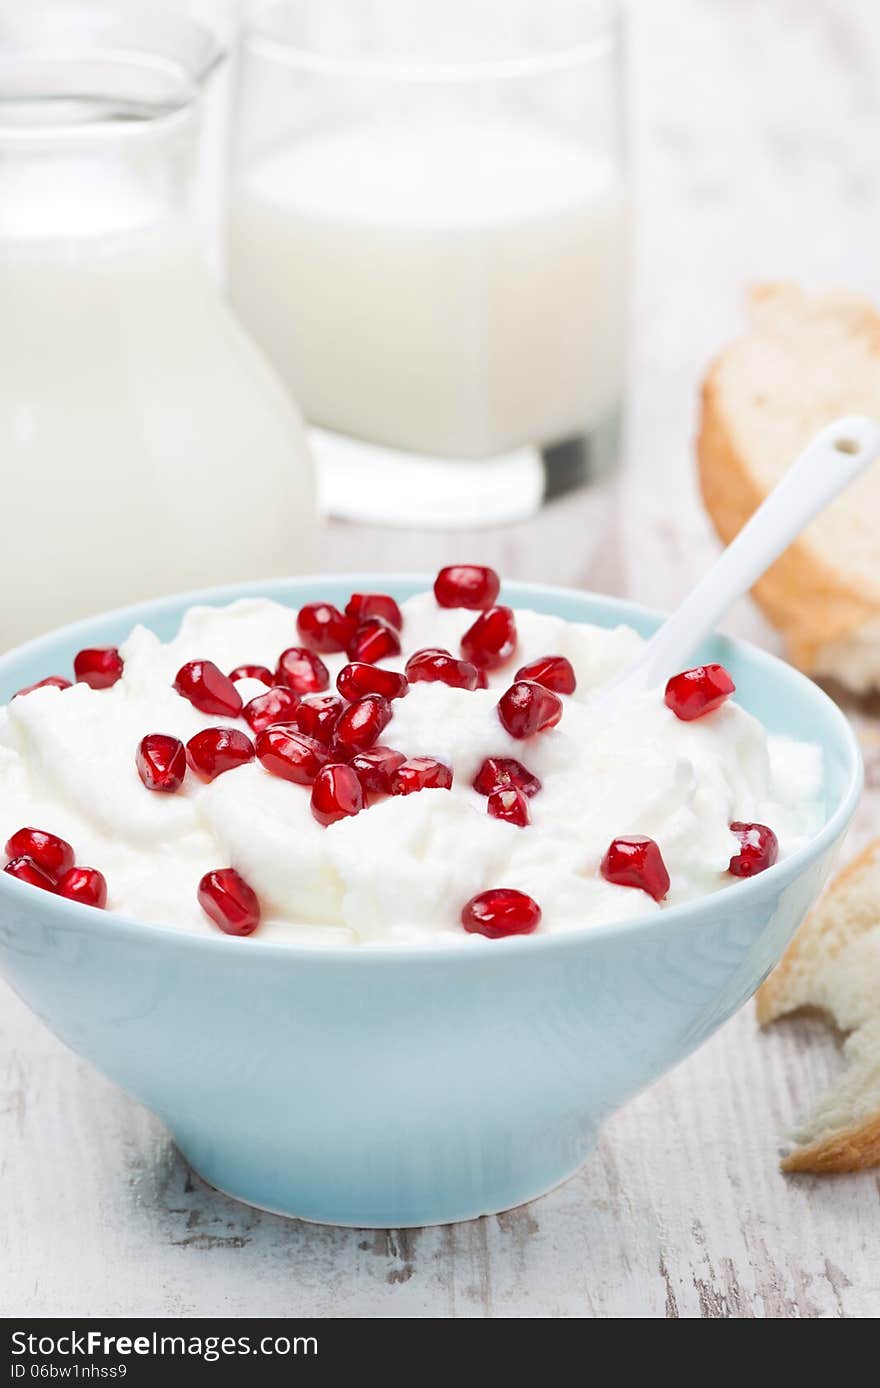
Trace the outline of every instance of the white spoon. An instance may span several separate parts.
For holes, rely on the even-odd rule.
[[[817,434],[712,567],[643,648],[635,663],[597,693],[594,706],[608,709],[642,690],[666,683],[671,676],[686,668],[694,650],[710,635],[731,604],[745,593],[816,515],[880,456],[880,423],[864,416],[847,416],[834,421]]]

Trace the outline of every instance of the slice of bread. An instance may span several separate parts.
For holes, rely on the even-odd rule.
[[[880,1164],[880,842],[878,838],[839,873],[801,928],[780,963],[757,993],[758,1020],[763,1025],[803,1007],[820,1007],[846,1036],[843,1047],[846,1066],[837,1084],[824,1094],[794,1136],[798,1145],[781,1161],[786,1171],[843,1172]]]
[[[818,428],[842,414],[859,413],[880,417],[880,315],[868,301],[842,292],[808,296],[792,285],[779,284],[756,287],[750,297],[750,330],[725,350],[704,380],[697,450],[703,498],[721,539],[728,544]],[[791,660],[808,673],[835,677],[860,694],[880,686],[880,461],[818,517],[757,584],[753,594],[785,638]]]

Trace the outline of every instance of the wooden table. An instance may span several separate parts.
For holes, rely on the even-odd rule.
[[[791,1023],[760,1036],[748,1006],[701,1051],[609,1122],[595,1158],[570,1183],[529,1207],[462,1226],[407,1232],[369,1233],[308,1226],[252,1211],[216,1194],[191,1176],[158,1124],[63,1048],[10,992],[2,990],[0,1035],[0,1313],[22,1315],[241,1315],[586,1317],[867,1316],[880,1311],[880,1263],[876,1235],[880,1182],[876,1173],[830,1179],[782,1178],[776,1167],[779,1138],[839,1065],[836,1046],[819,1021]],[[531,525],[480,535],[369,533],[340,524],[325,531],[322,568],[428,567],[465,555],[485,556],[505,573],[618,591],[659,605],[675,602],[716,551],[695,488],[691,449],[699,377],[709,356],[739,327],[743,285],[754,278],[779,276],[860,286],[880,296],[880,10],[862,0],[815,0],[810,6],[763,0],[646,0],[631,7],[632,102],[638,211],[632,378],[624,466],[609,483],[558,505]],[[849,844],[852,849],[880,829],[880,725],[864,711],[855,711],[868,755],[870,788]],[[775,649],[775,637],[746,602],[729,627]]]

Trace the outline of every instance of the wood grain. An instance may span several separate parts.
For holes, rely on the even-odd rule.
[[[868,1317],[880,1311],[879,1176],[782,1178],[776,1166],[779,1139],[839,1065],[836,1041],[818,1020],[794,1022],[760,1036],[748,1006],[697,1054],[608,1123],[595,1158],[568,1184],[526,1208],[458,1227],[371,1234],[313,1227],[248,1210],[212,1192],[190,1175],[157,1123],[59,1045],[13,995],[0,991],[0,1315],[260,1315],[494,1317]],[[322,544],[322,568],[425,567],[476,553],[513,575],[605,588],[660,605],[674,603],[716,550],[697,498],[691,454],[697,379],[714,351],[739,325],[743,286],[753,278],[791,276],[810,284],[843,283],[880,295],[880,169],[876,140],[880,107],[880,10],[859,0],[667,0],[663,3],[631,4],[633,158],[638,204],[632,373],[624,467],[602,487],[555,506],[531,526],[467,535],[417,534],[328,526]],[[880,723],[875,710],[852,710],[867,752],[870,787],[851,838],[852,850],[880,830]],[[729,627],[775,649],[775,638],[749,603],[742,603]]]

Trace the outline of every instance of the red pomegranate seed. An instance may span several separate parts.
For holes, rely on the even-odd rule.
[[[57,675],[52,675],[20,689],[11,697],[14,698],[26,695],[37,689],[45,687],[53,687],[63,690],[71,688],[71,682],[65,678]]]
[[[391,794],[405,796],[426,789],[442,788],[450,789],[453,781],[453,773],[447,765],[431,757],[413,757],[402,762],[390,776]]]
[[[391,596],[384,594],[373,594],[353,593],[345,607],[345,614],[354,621],[356,625],[363,625],[369,618],[377,617],[388,623],[399,632],[403,626],[403,616],[397,603]]]
[[[483,690],[488,689],[488,676],[485,670],[481,669],[477,671],[477,681],[476,688]]]
[[[279,659],[275,677],[276,684],[289,688],[299,695],[324,692],[329,686],[330,680],[327,668],[317,655],[305,648],[291,647],[284,651]]]
[[[334,606],[327,603],[317,602],[304,605],[299,611],[297,618],[297,630],[300,637],[310,649],[324,653],[332,653],[344,651],[355,632],[357,624],[351,617],[345,615]]]
[[[764,824],[735,821],[730,824],[730,828],[740,841],[741,847],[740,852],[731,857],[728,870],[732,874],[738,877],[750,877],[764,871],[777,861],[779,848],[777,837],[773,830]]]
[[[223,773],[254,760],[255,750],[250,738],[240,730],[228,728],[208,728],[194,735],[186,744],[186,757],[191,768],[205,781],[211,781]]]
[[[187,757],[183,743],[174,736],[156,733],[145,736],[139,744],[136,754],[136,765],[141,781],[148,790],[171,793],[179,789],[185,777]]]
[[[385,746],[378,745],[357,753],[351,759],[350,766],[357,774],[363,788],[367,792],[390,794],[392,774],[406,761],[404,754]]]
[[[364,808],[365,802],[362,784],[354,769],[346,764],[329,764],[320,770],[312,786],[311,799],[311,811],[316,820],[323,825],[329,825],[343,818],[356,815]]]
[[[284,724],[275,724],[259,732],[256,739],[256,756],[267,771],[281,778],[303,785],[311,784],[318,772],[330,759],[327,749],[319,742]]]
[[[488,796],[495,791],[512,787],[522,792],[525,796],[530,797],[538,793],[542,787],[541,781],[515,758],[489,757],[484,760],[473,782],[473,788],[480,794]]]
[[[483,612],[461,638],[461,651],[466,660],[483,670],[494,669],[510,658],[516,648],[517,634],[513,611],[509,607],[495,606]]]
[[[57,882],[27,856],[22,855],[14,858],[4,866],[3,871],[18,880],[47,891],[55,893]]]
[[[236,717],[240,715],[242,708],[242,699],[231,680],[212,661],[194,660],[183,665],[176,675],[173,687],[195,707],[206,714]]]
[[[533,681],[558,694],[572,695],[576,688],[576,678],[573,667],[568,659],[562,656],[546,656],[521,667],[516,674],[515,679]]]
[[[600,868],[601,874],[608,882],[618,885],[638,888],[645,891],[656,901],[664,900],[670,885],[670,879],[659,848],[655,841],[648,837],[635,836],[617,838],[612,841],[602,860]]]
[[[478,687],[479,673],[475,666],[468,661],[455,658],[450,652],[441,648],[427,648],[415,652],[406,663],[406,677],[412,682],[441,682],[451,687],[473,691]]]
[[[534,681],[517,681],[502,695],[498,705],[498,713],[502,724],[511,736],[518,739],[524,739],[555,726],[560,720],[564,708],[559,696]]]
[[[75,859],[74,850],[70,844],[55,834],[32,827],[24,827],[15,832],[5,844],[5,853],[11,859],[26,857],[54,882],[63,873],[73,866]]]
[[[266,666],[255,664],[245,664],[237,667],[229,673],[229,679],[234,682],[243,679],[254,679],[270,687],[274,684],[274,675]]]
[[[389,700],[406,696],[409,686],[406,676],[362,662],[354,662],[344,666],[337,677],[337,688],[344,698],[350,701],[354,701],[370,693],[378,694]]]
[[[306,696],[300,703],[290,719],[290,723],[306,736],[313,738],[325,746],[329,746],[344,706],[342,700],[335,694]]]
[[[56,891],[61,896],[88,906],[103,909],[107,902],[107,884],[104,875],[94,868],[75,866],[67,871],[58,881]]]
[[[388,700],[378,695],[367,695],[348,706],[337,723],[332,748],[343,760],[355,753],[373,746],[392,717],[392,709]]]
[[[665,703],[681,721],[692,721],[717,709],[735,692],[735,684],[727,670],[719,664],[710,664],[689,669],[674,676],[668,681],[665,692]]]
[[[86,648],[78,652],[74,659],[74,671],[76,681],[86,683],[93,689],[98,690],[110,687],[116,683],[122,676],[124,664],[117,648],[113,646],[104,647]]]
[[[246,704],[241,714],[255,734],[276,723],[290,721],[300,701],[299,696],[283,686],[278,686],[268,690],[265,694],[257,695]]]
[[[513,786],[494,790],[488,797],[487,807],[489,816],[523,827],[530,823],[530,816],[528,800],[525,794]]]
[[[260,923],[260,906],[256,894],[240,874],[233,867],[213,871],[204,875],[198,885],[198,900],[208,917],[226,934],[237,936],[247,936],[253,933]]]
[[[500,579],[492,568],[472,565],[455,565],[442,568],[435,579],[434,592],[438,605],[445,608],[459,607],[474,610],[488,609],[495,603],[500,589]]]
[[[468,933],[477,933],[492,939],[531,933],[537,929],[541,919],[541,909],[531,897],[519,891],[505,888],[496,888],[476,895],[463,907],[461,914],[461,924]]]
[[[396,629],[380,618],[374,617],[359,626],[347,648],[347,654],[350,661],[372,664],[388,657],[398,655],[401,649],[399,635]]]

